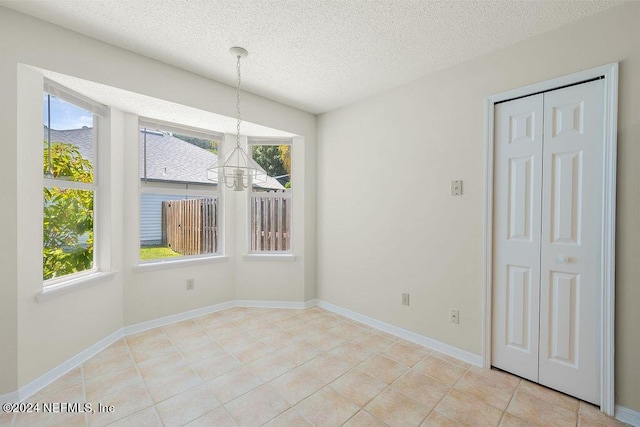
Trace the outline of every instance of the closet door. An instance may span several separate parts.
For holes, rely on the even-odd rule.
[[[540,383],[596,404],[600,404],[600,298],[602,285],[600,256],[602,235],[604,128],[604,79],[544,93],[544,131],[542,205],[539,377]]]
[[[540,266],[541,206],[543,139],[543,95],[540,94],[495,105],[494,139],[494,199],[493,214],[494,220],[493,259],[492,365],[533,381],[538,382]]]

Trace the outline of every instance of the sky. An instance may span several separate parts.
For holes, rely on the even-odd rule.
[[[93,127],[93,113],[62,100],[52,96],[50,97],[51,111],[51,128],[57,130],[79,129],[84,126]],[[44,125],[48,125],[47,112],[47,98],[48,94],[44,93],[43,121]]]

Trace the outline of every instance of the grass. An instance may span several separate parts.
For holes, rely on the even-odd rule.
[[[176,252],[169,248],[164,246],[146,246],[140,248],[140,260],[147,260],[163,258],[167,258],[181,256],[181,254]]]

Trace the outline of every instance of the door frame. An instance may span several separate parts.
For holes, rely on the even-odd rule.
[[[493,214],[494,104],[502,101],[535,94],[594,79],[603,76],[605,81],[603,180],[603,224],[601,250],[601,305],[600,326],[601,330],[600,353],[600,391],[601,411],[612,417],[615,411],[614,392],[614,359],[615,345],[614,341],[615,301],[615,234],[617,134],[618,62],[605,65],[489,96],[485,100],[485,158],[483,232],[483,293],[482,358],[485,369],[491,367],[492,317]]]

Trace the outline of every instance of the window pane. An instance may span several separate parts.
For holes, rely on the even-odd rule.
[[[206,254],[212,254],[217,252],[218,231],[217,198],[200,197],[147,193],[142,193],[140,204],[140,259],[145,260]]]
[[[285,144],[283,145],[251,145],[251,150],[252,158],[266,171],[269,178],[266,183],[254,183],[254,191],[265,191],[282,190],[291,188],[291,145]]]
[[[251,219],[251,252],[278,251],[291,251],[291,198],[286,195],[279,196],[276,194],[265,195],[264,196],[256,195],[252,195],[250,199]]]
[[[43,121],[44,119],[43,134],[44,147],[43,156],[43,172],[46,177],[89,183],[93,182],[94,162],[94,139],[93,124],[94,116],[92,112],[83,109],[72,104],[45,93],[44,98]]]
[[[43,256],[44,260],[43,277],[46,280],[94,268],[93,250],[94,236],[93,230],[94,216],[94,192],[89,190],[63,189],[55,187],[44,188],[44,199]]]
[[[211,185],[217,184],[207,179],[206,169],[217,161],[217,142],[178,134],[173,134],[166,132],[141,128],[139,138],[140,179],[154,182],[168,182],[195,183]]]

